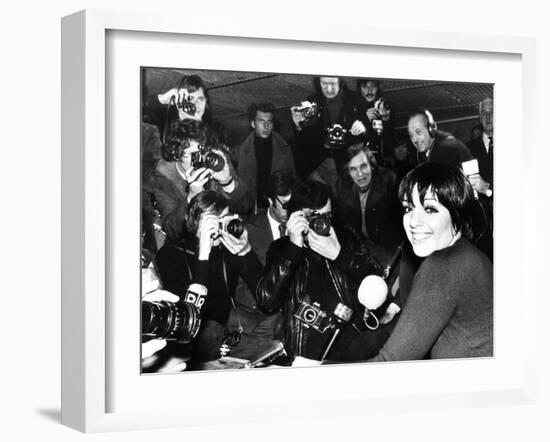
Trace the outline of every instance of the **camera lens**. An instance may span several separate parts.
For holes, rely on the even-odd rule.
[[[176,341],[182,343],[189,343],[196,335],[200,327],[200,317],[197,308],[192,304],[181,302],[175,303],[167,301],[160,301],[154,302],[142,301],[142,338],[153,339],[165,339],[169,341]]]
[[[305,308],[302,315],[304,322],[311,324],[314,323],[318,315],[317,311],[311,308]]]
[[[227,224],[226,228],[227,232],[236,238],[240,238],[244,232],[244,224],[242,220],[238,218],[237,218],[230,220]]]
[[[214,152],[210,152],[206,153],[204,161],[205,161],[205,165],[210,169],[215,172],[220,172],[224,167],[225,163],[224,158],[220,155],[219,155]]]
[[[182,106],[182,111],[190,115],[194,115],[196,111],[196,106],[192,103],[188,101],[185,101]]]
[[[318,234],[324,236],[329,236],[330,233],[331,221],[330,217],[324,214],[320,214],[311,218],[310,224],[310,228],[314,230]]]

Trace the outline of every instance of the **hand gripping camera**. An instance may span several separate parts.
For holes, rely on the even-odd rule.
[[[330,213],[319,213],[314,211],[310,213],[306,213],[305,216],[310,228],[316,233],[323,236],[329,236],[332,223],[332,217]]]
[[[230,234],[236,238],[240,238],[244,232],[245,228],[244,226],[244,222],[239,216],[235,214],[236,215],[232,215],[224,217],[219,221],[219,229]]]
[[[340,147],[344,146],[346,142],[347,132],[348,132],[342,125],[338,124],[334,124],[327,129],[327,143],[329,147]]]
[[[193,116],[196,112],[196,108],[195,104],[190,101],[189,100],[189,99],[182,94],[178,98],[176,105],[179,110],[181,110],[187,114]]]
[[[151,339],[164,339],[168,341],[173,341],[184,344],[189,342],[195,338],[200,328],[201,321],[199,310],[196,306],[190,303],[182,301],[175,302],[165,301],[142,301],[142,340],[145,342]]]
[[[331,318],[320,308],[320,303],[314,302],[312,305],[304,300],[299,304],[294,316],[297,319],[303,323],[306,328],[312,328],[322,333],[323,333],[332,326]]]
[[[215,152],[212,151],[207,148],[200,146],[199,151],[191,153],[191,164],[193,168],[197,169],[203,167],[210,169],[215,172],[219,172],[223,169],[225,165],[225,161],[223,157]]]
[[[315,124],[317,120],[320,116],[320,107],[316,102],[303,101],[293,109],[297,112],[301,113],[305,120],[300,123],[300,127],[306,127]]]
[[[391,111],[391,107],[389,103],[382,98],[380,98],[375,102],[374,107],[380,116],[380,119],[374,119],[372,122],[372,126],[379,136],[382,133],[384,125],[383,124],[383,119],[389,117]]]

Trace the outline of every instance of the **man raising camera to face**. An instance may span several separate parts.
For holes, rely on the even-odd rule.
[[[187,216],[187,207],[192,198],[206,189],[216,190],[229,199],[231,210],[240,213],[246,213],[249,209],[250,200],[246,186],[240,182],[233,168],[229,151],[222,145],[208,145],[206,131],[200,122],[192,120],[177,120],[172,123],[166,142],[162,146],[162,158],[157,164],[148,178],[147,186],[162,216],[162,226],[167,235],[167,241],[178,241],[183,233],[184,222]]]
[[[338,171],[342,166],[342,153],[352,143],[362,140],[371,129],[367,127],[366,105],[363,99],[356,93],[348,90],[340,77],[315,77],[314,82],[317,92],[309,96],[306,101],[290,108],[292,118],[296,131],[296,146],[294,151],[296,171],[301,178],[310,177],[323,182],[332,187],[336,181]]]
[[[284,236],[272,243],[267,253],[265,271],[257,286],[256,296],[259,307],[269,314],[282,310],[284,315],[284,333],[285,347],[291,363],[298,356],[317,361],[321,360],[324,353],[333,360],[339,360],[339,353],[346,347],[346,342],[360,332],[364,326],[361,319],[363,311],[357,299],[357,287],[363,277],[378,270],[377,265],[364,257],[358,249],[358,241],[346,231],[337,234],[332,223],[330,192],[327,185],[315,181],[306,181],[295,186],[288,206],[289,216],[287,224],[288,236]],[[341,334],[331,345],[331,338],[336,330]]]
[[[193,357],[190,363],[191,368],[197,368],[197,364],[217,359],[221,356],[220,349],[224,339],[230,330],[227,328],[231,315],[235,315],[235,292],[239,276],[245,281],[250,290],[254,290],[262,271],[262,265],[252,250],[248,240],[248,233],[241,218],[231,212],[226,198],[220,193],[213,191],[204,191],[195,196],[190,203],[186,229],[189,235],[180,244],[165,244],[157,254],[156,262],[164,288],[194,304],[200,309],[202,324],[194,342]],[[188,288],[191,283],[205,288],[189,294]],[[240,324],[238,317],[236,322]]]

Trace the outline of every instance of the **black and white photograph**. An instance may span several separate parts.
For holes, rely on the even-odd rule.
[[[493,83],[439,81],[433,78],[412,79],[208,70],[143,66],[141,70],[141,128],[141,374],[259,368],[312,367],[338,364],[493,357],[493,200],[495,189],[493,175]]]

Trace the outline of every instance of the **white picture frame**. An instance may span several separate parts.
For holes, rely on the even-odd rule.
[[[533,39],[511,37],[493,38],[475,35],[405,31],[393,32],[368,28],[333,25],[329,34],[322,28],[297,26],[293,23],[256,26],[252,23],[233,23],[216,18],[196,25],[191,21],[183,27],[177,17],[135,13],[87,10],[64,18],[62,24],[62,319],[62,423],[85,432],[94,432],[163,427],[208,425],[212,422],[225,423],[316,417],[332,414],[365,415],[375,412],[499,405],[505,403],[533,403],[535,396],[535,323],[528,315],[530,306],[537,304],[535,279],[528,278],[530,256],[536,255],[535,231],[525,227],[535,219],[536,191],[519,186],[511,186],[501,177],[518,166],[525,177],[534,169],[535,159],[533,104],[535,100],[535,48]],[[229,382],[225,374],[205,373],[139,377],[138,343],[128,351],[135,354],[135,362],[126,354],[121,364],[110,340],[117,334],[120,290],[115,289],[129,277],[125,272],[114,274],[112,269],[121,254],[131,255],[134,243],[127,249],[112,245],[118,241],[116,207],[113,203],[113,188],[118,188],[116,171],[124,152],[108,149],[118,141],[107,129],[107,119],[116,118],[116,110],[109,108],[111,72],[109,66],[120,53],[108,40],[113,34],[137,36],[143,41],[165,39],[171,44],[178,44],[179,39],[191,39],[199,45],[229,39],[238,47],[266,45],[276,52],[303,45],[322,51],[338,49],[386,51],[425,51],[435,57],[465,54],[481,63],[489,55],[509,62],[519,70],[511,83],[519,85],[506,104],[496,82],[495,99],[496,139],[499,127],[516,127],[510,142],[519,144],[518,162],[511,163],[503,155],[495,157],[500,198],[495,195],[495,358],[489,361],[441,361],[346,367],[317,368],[233,373]],[[124,384],[130,389],[136,384],[126,383],[126,377],[142,385],[145,390],[166,398],[168,389],[181,395],[185,386],[229,390],[212,408],[211,402],[197,400],[192,407],[153,406],[150,400],[132,409],[125,404],[135,401],[128,392],[112,393]],[[521,201],[521,209],[511,216],[520,224],[520,239],[510,244],[502,242],[502,226],[509,214],[499,202],[511,197]],[[343,392],[315,393],[308,397],[298,394],[288,402],[289,393],[301,392],[302,385],[341,382]],[[503,337],[506,320],[522,323],[522,354],[513,359],[514,336]],[[404,374],[424,379],[408,391],[397,381],[377,390],[379,380],[399,379]],[[517,276],[507,287],[499,283],[499,275],[509,274],[510,265],[498,256],[515,256]],[[481,373],[481,380],[449,378],[461,373]],[[522,111],[507,117],[505,109],[515,103]],[[238,59],[229,67],[227,60],[220,60],[227,71],[244,62]],[[253,395],[263,385],[269,401]],[[227,416],[226,407],[240,407],[240,414]],[[137,317],[138,294],[135,307],[127,316]],[[175,67],[186,67],[179,60],[175,60]],[[134,117],[139,120],[139,109],[135,107]],[[441,373],[438,380],[430,373]],[[488,375],[495,372],[490,383]]]

